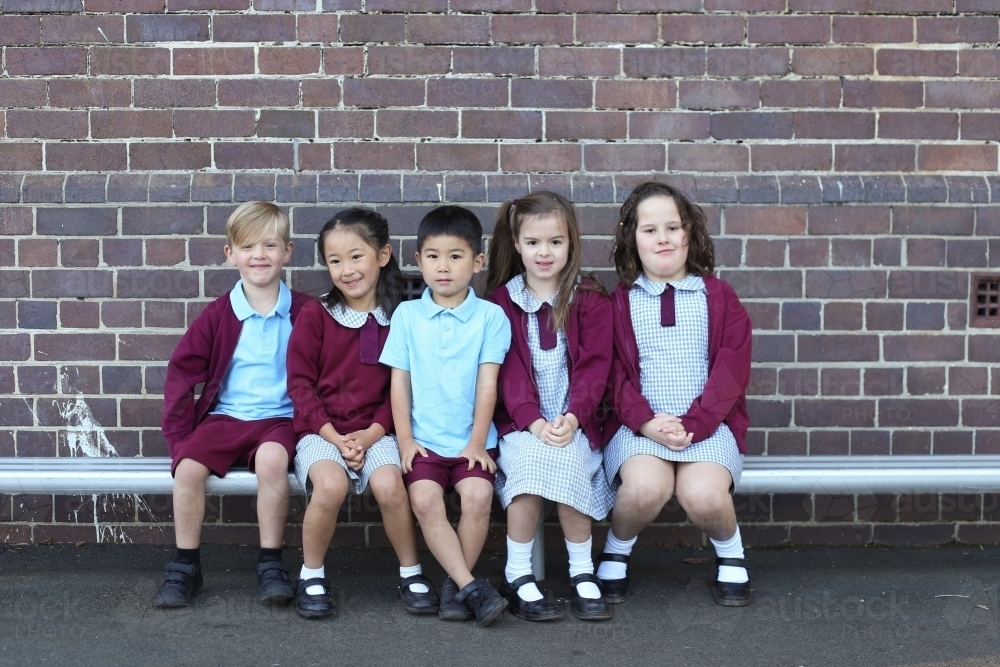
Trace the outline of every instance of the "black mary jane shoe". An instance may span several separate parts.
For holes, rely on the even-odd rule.
[[[473,612],[464,602],[456,601],[455,598],[459,591],[457,584],[448,576],[442,584],[438,613],[441,620],[452,621],[465,621],[472,620],[475,616]]]
[[[298,614],[304,618],[326,618],[334,615],[335,609],[330,591],[332,585],[326,577],[303,580],[299,578],[295,598],[295,607]],[[308,588],[317,585],[323,588],[322,594],[310,594],[306,592]]]
[[[607,553],[601,553],[596,560],[597,564],[607,561],[624,563],[627,568],[625,577],[620,579],[600,579],[604,600],[610,604],[618,604],[625,601],[630,575],[630,556],[626,555]]]
[[[539,600],[527,601],[521,598],[518,594],[519,587],[529,584],[537,584],[536,578],[529,574],[518,578],[513,582],[507,582],[505,577],[499,593],[509,601],[508,610],[517,617],[529,621],[546,621],[557,620],[563,617],[563,611],[561,606],[545,597]]]
[[[611,618],[612,614],[606,600],[603,595],[603,583],[596,575],[589,573],[584,573],[571,578],[571,584],[573,588],[573,596],[571,602],[571,607],[575,616],[582,620],[605,620]],[[586,582],[595,583],[603,597],[597,599],[580,597],[577,585]]]
[[[746,559],[726,558],[716,557],[716,575],[710,585],[710,590],[715,601],[718,605],[739,607],[748,605],[751,601],[751,581],[749,577],[749,572]],[[748,581],[741,583],[721,582],[717,580],[719,566],[743,567],[747,569]]]
[[[439,613],[440,600],[431,581],[423,575],[415,575],[401,579],[399,587],[400,597],[407,612],[416,615]],[[413,584],[423,584],[429,591],[421,593],[414,591],[409,587]]]
[[[267,604],[287,604],[295,595],[295,590],[290,579],[288,567],[282,561],[267,561],[257,564],[257,572],[260,600]]]

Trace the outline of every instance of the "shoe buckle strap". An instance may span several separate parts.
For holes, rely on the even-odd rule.
[[[582,583],[589,582],[595,584],[603,596],[603,583],[597,576],[592,573],[582,573],[571,578],[571,584],[575,587]]]
[[[716,565],[719,566],[742,567],[745,568],[747,567],[747,563],[746,559],[738,558],[730,558],[716,557]]]
[[[533,583],[537,584],[537,580],[535,576],[531,574],[527,574],[517,578],[513,582],[509,582],[509,586],[516,591],[521,587],[528,584]]]

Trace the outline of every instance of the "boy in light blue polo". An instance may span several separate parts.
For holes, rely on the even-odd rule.
[[[464,620],[474,617],[485,626],[501,614],[507,603],[485,579],[475,579],[471,573],[485,542],[489,525],[496,466],[497,432],[492,422],[499,370],[511,342],[510,325],[501,307],[478,298],[468,285],[483,265],[481,224],[471,210],[449,205],[433,210],[419,223],[416,259],[428,287],[420,300],[401,304],[393,314],[389,334],[379,362],[392,367],[391,401],[402,466],[410,500],[428,546],[449,576],[442,586],[439,616],[447,620]],[[453,487],[460,496],[462,513],[457,534],[446,516],[444,493]]]

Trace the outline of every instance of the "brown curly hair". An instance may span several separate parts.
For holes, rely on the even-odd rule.
[[[664,196],[673,199],[680,214],[682,227],[688,239],[687,272],[702,276],[710,274],[714,271],[714,246],[707,229],[706,217],[701,207],[691,201],[681,190],[664,183],[649,181],[635,187],[620,209],[619,222],[614,233],[614,244],[611,256],[620,282],[631,285],[643,270],[636,243],[636,233],[638,221],[638,207],[646,199],[656,196]]]

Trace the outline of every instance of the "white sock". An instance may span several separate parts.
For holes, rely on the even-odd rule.
[[[569,574],[571,578],[581,574],[593,574],[592,547],[592,537],[583,543],[574,543],[566,540],[566,546],[569,556]],[[590,599],[598,599],[602,596],[597,585],[592,582],[582,582],[576,586],[579,597]]]
[[[311,569],[303,565],[300,571],[299,579],[305,580],[325,577],[325,565],[321,565],[319,568]],[[313,585],[306,588],[306,593],[310,595],[319,595],[324,593],[324,587],[319,585]]]
[[[744,558],[744,552],[740,532],[738,525],[734,536],[728,540],[723,542],[718,542],[710,537],[710,541],[714,547],[718,557],[723,558]],[[721,565],[718,569],[718,580],[722,582],[735,583],[743,583],[749,580],[748,574],[745,568]]]
[[[418,563],[417,565],[406,567],[400,567],[399,570],[401,579],[422,574],[422,566]],[[425,593],[429,592],[429,588],[425,584],[419,583],[413,583],[408,586],[409,590],[415,593]]]
[[[531,563],[531,555],[533,544],[533,539],[526,543],[520,543],[513,541],[508,535],[507,539],[508,557],[505,572],[506,581],[510,583],[523,576],[532,574]],[[543,599],[543,596],[535,583],[530,583],[518,588],[518,596],[523,600],[529,602]]]
[[[609,561],[605,561],[600,564],[597,574],[599,578],[606,580],[621,579],[627,577],[627,570],[628,566],[624,563]],[[622,541],[615,537],[611,529],[609,529],[604,549],[605,553],[625,555],[630,555],[633,547],[637,539],[637,536],[628,541]]]

